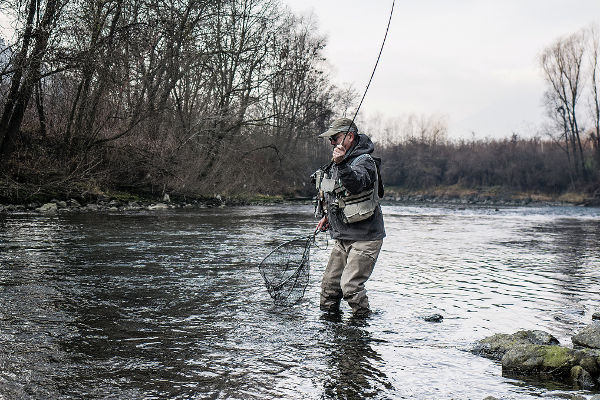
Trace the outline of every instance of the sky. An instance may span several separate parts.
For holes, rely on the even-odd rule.
[[[534,137],[546,117],[542,102],[545,86],[538,61],[540,52],[557,39],[600,21],[600,0],[432,0],[408,1],[396,0],[390,29],[380,62],[362,107],[363,117],[379,115],[386,119],[410,115],[440,115],[447,119],[450,138],[504,138],[515,133],[522,137]],[[283,0],[295,13],[315,17],[319,31],[328,37],[326,55],[331,66],[335,83],[342,85],[351,84],[361,95],[367,84],[384,36],[392,1],[372,0]]]

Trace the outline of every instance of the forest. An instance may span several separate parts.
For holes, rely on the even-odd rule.
[[[0,202],[22,202],[66,197],[89,198],[102,194],[121,192],[152,196],[230,196],[254,194],[305,196],[312,194],[309,175],[330,158],[330,146],[316,138],[336,116],[353,116],[360,94],[355,88],[336,85],[324,54],[327,41],[311,18],[296,15],[277,0],[109,0],[87,1],[61,0],[7,0],[0,5],[0,11],[11,18],[15,34],[0,41]],[[450,185],[469,187],[499,186],[522,191],[536,190],[548,193],[579,191],[600,197],[600,113],[598,87],[600,68],[598,30],[592,26],[552,42],[540,51],[539,66],[548,88],[542,97],[548,111],[548,124],[525,138],[507,131],[507,139],[450,140],[444,117],[411,115],[409,110],[399,110],[406,116],[401,123],[374,122],[360,113],[356,121],[361,131],[373,137],[383,158],[382,173],[385,185],[413,189]]]

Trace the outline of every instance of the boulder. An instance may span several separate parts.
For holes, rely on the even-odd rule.
[[[511,335],[509,334],[496,334],[480,341],[474,347],[473,352],[485,357],[497,360],[501,360],[505,353],[517,345],[531,344],[536,345],[558,345],[559,341],[553,336],[546,332],[538,330],[522,330]]]
[[[564,377],[569,376],[573,367],[577,364],[578,358],[574,350],[555,345],[518,344],[506,352],[502,359],[502,370],[511,374],[526,375],[545,375],[553,377]]]
[[[595,349],[600,349],[600,323],[596,322],[590,325],[589,325],[584,328],[578,333],[572,337],[572,341],[574,345]]]
[[[590,373],[580,366],[578,365],[571,368],[571,378],[580,388],[585,389],[592,389],[595,387],[595,383]]]
[[[593,312],[592,319],[593,320],[600,320],[600,312],[595,312],[594,314]]]
[[[63,201],[57,201],[56,204],[58,208],[67,208],[67,202]]]
[[[168,205],[167,205],[163,203],[156,203],[158,204],[153,204],[147,207],[148,210],[159,210],[168,209]]]
[[[56,213],[58,208],[56,203],[47,203],[36,209],[36,211],[43,213],[48,213],[48,214],[52,213]]]
[[[439,314],[436,313],[436,314],[429,315],[422,318],[427,322],[434,322],[438,323],[443,321],[443,316]]]
[[[520,331],[512,335],[504,334],[497,334],[479,341],[474,348],[474,352],[483,356],[501,361],[503,374],[511,376],[536,377],[573,384],[578,387],[587,389],[600,387],[600,350],[592,349],[574,349],[560,346],[558,340],[548,333],[541,331]]]
[[[78,201],[74,199],[70,199],[68,202],[68,205],[73,208],[77,208],[81,207],[81,205]]]

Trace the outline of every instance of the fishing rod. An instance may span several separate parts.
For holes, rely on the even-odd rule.
[[[353,124],[361,106],[365,98],[373,78],[379,62],[387,37],[392,19],[395,2],[395,0],[393,0],[388,21],[386,30],[377,59],[372,72],[369,80],[362,97],[360,102],[352,119],[352,121],[347,130],[341,143],[343,144]]]

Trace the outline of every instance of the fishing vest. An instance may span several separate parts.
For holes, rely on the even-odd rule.
[[[327,193],[335,199],[330,205],[331,208],[340,210],[345,223],[353,223],[365,220],[373,215],[379,204],[378,188],[379,188],[377,165],[373,159],[369,154],[362,154],[354,159],[350,165],[354,166],[360,161],[366,158],[371,159],[374,163],[376,167],[375,181],[372,189],[366,190],[357,194],[351,194],[343,185],[340,179],[334,179],[329,177],[328,173],[322,170],[317,171],[316,187],[321,197],[323,193]]]

